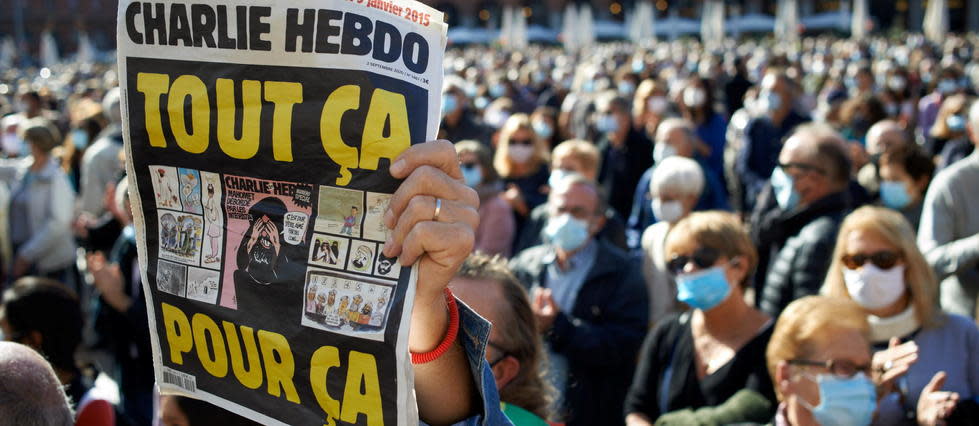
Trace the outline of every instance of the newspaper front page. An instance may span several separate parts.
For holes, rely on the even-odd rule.
[[[382,223],[389,199],[400,183],[387,172],[392,160],[411,145],[435,138],[439,116],[446,27],[440,12],[410,0],[165,1],[143,2],[120,0],[118,20],[118,56],[128,171],[143,285],[149,315],[156,379],[162,392],[197,397],[265,424],[328,424],[385,425],[417,423],[407,339],[416,275],[414,269],[380,253],[390,231]]]

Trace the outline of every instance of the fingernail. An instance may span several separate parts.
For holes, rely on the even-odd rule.
[[[388,236],[383,246],[382,251],[385,255],[389,257],[388,255],[392,241],[392,237]]]
[[[385,212],[384,217],[384,222],[385,226],[389,229],[393,229],[393,212],[389,209],[388,208]]]
[[[405,167],[405,161],[403,160],[397,160],[390,168],[390,173],[393,175],[398,174],[399,176]]]

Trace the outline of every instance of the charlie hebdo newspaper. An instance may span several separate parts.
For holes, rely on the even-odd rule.
[[[381,220],[399,183],[387,171],[394,158],[411,145],[435,138],[439,115],[446,29],[441,12],[411,0],[214,0],[141,2],[120,0],[118,20],[118,52],[128,171],[157,380],[162,391],[202,399],[265,424],[329,424],[386,425],[417,423],[407,336],[416,278],[416,270],[380,253],[389,232]]]

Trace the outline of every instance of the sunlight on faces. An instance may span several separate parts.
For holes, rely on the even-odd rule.
[[[689,158],[692,158],[694,154],[694,150],[693,145],[687,130],[681,127],[675,127],[670,129],[666,132],[665,137],[662,141],[671,146],[676,150],[676,155]]]
[[[696,251],[705,246],[695,239],[681,232],[671,232],[667,238],[665,254],[666,254],[666,263],[678,256],[693,256]],[[732,259],[721,253],[718,258],[711,267],[722,266],[724,270],[725,277],[731,289],[731,293],[728,297],[735,296],[740,297],[742,290],[740,284],[745,278],[747,273],[742,262],[731,262]],[[698,272],[704,269],[697,266],[693,260],[687,262],[683,269],[683,274],[690,274]]]
[[[920,182],[916,182],[912,176],[907,172],[903,165],[894,163],[888,163],[882,162],[879,166],[879,172],[881,180],[901,182],[905,187],[911,197],[912,203],[915,203],[921,199],[928,184],[927,177]]]
[[[551,217],[556,217],[567,212],[573,217],[577,219],[588,221],[590,225],[590,230],[593,235],[596,230],[596,218],[598,215],[598,195],[595,188],[579,183],[567,185],[559,185],[552,193],[548,203]]]
[[[596,174],[595,170],[586,169],[582,161],[576,156],[571,153],[563,153],[560,155],[554,155],[552,161],[551,170],[563,170],[567,172],[572,172],[580,174],[585,177],[590,179],[594,179]]]
[[[889,251],[900,254],[902,249],[889,243],[881,236],[877,233],[872,231],[859,229],[854,229],[847,234],[845,254],[851,256],[859,254],[870,255],[882,251]],[[902,258],[900,258],[895,265],[900,265],[904,263]]]

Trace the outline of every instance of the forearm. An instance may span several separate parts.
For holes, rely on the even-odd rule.
[[[645,415],[640,413],[631,413],[626,416],[626,426],[650,426],[654,423]]]
[[[966,269],[974,267],[979,263],[979,233],[972,236],[949,242],[931,249],[926,253],[926,257],[929,263],[933,267],[938,278],[942,279]]]
[[[415,389],[420,419],[431,425],[451,424],[472,415],[476,391],[467,357],[459,341],[461,333],[452,346],[437,359],[427,363],[415,365]],[[449,323],[449,315],[444,296],[440,293],[433,301],[430,297],[427,302],[419,298],[413,308],[409,341],[409,350],[414,353],[426,353],[434,350],[445,337]]]

